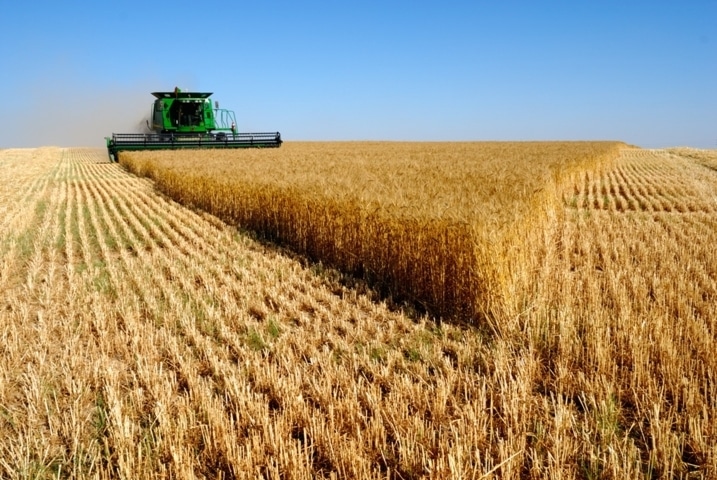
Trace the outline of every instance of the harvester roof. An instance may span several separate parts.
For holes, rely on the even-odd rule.
[[[159,99],[168,98],[181,98],[185,99],[189,98],[194,99],[203,99],[207,98],[212,95],[213,92],[193,92],[173,91],[168,92],[152,92],[152,95]]]

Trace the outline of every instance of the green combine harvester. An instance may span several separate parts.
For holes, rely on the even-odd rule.
[[[121,151],[136,150],[189,149],[224,148],[279,147],[282,142],[280,132],[252,133],[237,133],[236,128],[236,119],[233,111],[219,108],[218,102],[213,106],[209,98],[213,93],[197,92],[183,92],[178,88],[170,92],[152,92],[156,99],[151,106],[150,118],[147,122],[147,126],[151,133],[112,134],[112,137],[106,137],[108,153],[112,162],[118,162],[117,154]]]

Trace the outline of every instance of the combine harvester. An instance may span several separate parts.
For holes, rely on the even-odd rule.
[[[112,162],[118,162],[117,152],[128,150],[200,149],[215,148],[279,147],[282,142],[280,132],[256,133],[237,133],[236,128],[236,119],[233,111],[219,108],[218,101],[213,107],[209,98],[213,93],[197,92],[183,92],[178,88],[171,92],[152,92],[156,99],[151,106],[150,118],[147,122],[147,126],[151,133],[112,134],[112,137],[106,137],[108,153]]]

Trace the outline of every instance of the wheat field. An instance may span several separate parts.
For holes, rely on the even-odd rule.
[[[341,273],[245,233],[211,215],[180,205],[144,180],[107,161],[104,150],[48,148],[0,150],[0,477],[8,478],[717,478],[717,371],[716,346],[717,301],[717,174],[709,166],[714,153],[622,148],[613,158],[567,170],[539,193],[541,213],[529,270],[519,270],[511,284],[521,286],[519,306],[499,301],[479,324],[436,323],[421,314],[400,308],[358,280],[349,285]]]
[[[560,197],[555,190],[571,172],[599,168],[610,163],[624,145],[617,142],[487,142],[439,143],[370,142],[296,143],[285,148],[244,152],[182,151],[123,152],[119,159],[130,171],[151,177],[161,191],[184,204],[196,206],[234,224],[276,240],[307,257],[364,279],[396,298],[404,298],[437,317],[461,317],[478,324],[490,311],[521,311],[525,277],[536,268],[535,244],[541,242],[542,223]]]

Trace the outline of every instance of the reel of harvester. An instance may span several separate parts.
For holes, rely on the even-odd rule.
[[[111,161],[116,162],[118,152],[125,150],[199,149],[210,148],[234,148],[279,147],[282,142],[280,132],[240,133],[236,131],[236,119],[233,111],[219,108],[217,102],[213,108],[209,98],[213,93],[199,92],[183,92],[176,87],[173,92],[152,92],[156,99],[151,106],[150,118],[147,122],[147,126],[151,133],[142,133],[114,134],[106,139],[108,153]]]

